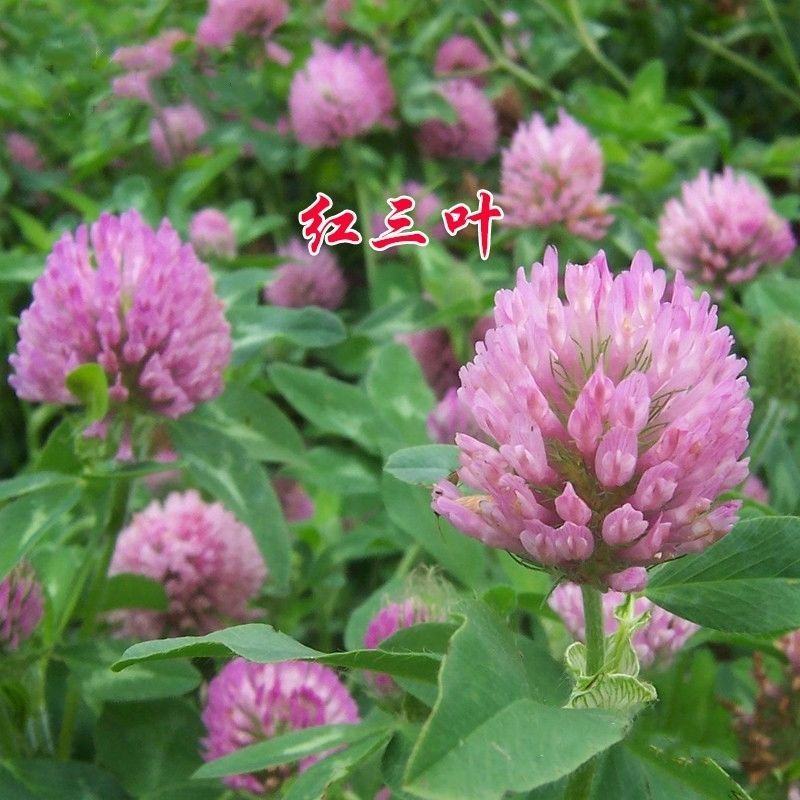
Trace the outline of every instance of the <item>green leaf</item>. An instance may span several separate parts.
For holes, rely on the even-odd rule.
[[[227,776],[257,772],[275,766],[293,763],[311,755],[358,741],[375,733],[374,725],[337,724],[313,727],[288,732],[268,740],[244,747],[218,759],[205,764],[196,771],[194,778],[218,778]]]
[[[0,577],[3,577],[54,528],[64,514],[76,505],[82,493],[76,484],[69,487],[58,485],[30,492],[0,509]]]
[[[338,316],[330,311],[313,306],[301,308],[287,308],[269,305],[265,306],[234,308],[230,315],[233,327],[234,357],[236,363],[242,363],[261,353],[269,342],[282,338],[304,348],[314,348],[327,347],[337,344],[346,338],[346,330]]]
[[[106,580],[104,597],[101,610],[106,611],[123,608],[136,609],[145,609],[159,611],[167,611],[168,601],[164,585],[160,582],[140,574],[130,573],[121,573],[110,577]]]
[[[358,765],[379,752],[389,742],[390,730],[382,730],[349,746],[344,750],[334,753],[299,775],[292,783],[283,795],[283,800],[321,800],[327,796],[327,790],[332,784],[344,780]]]
[[[77,643],[61,650],[59,654],[80,684],[82,698],[96,710],[105,702],[145,701],[180,696],[192,691],[200,685],[203,676],[188,662],[155,662],[135,665],[123,672],[113,672],[110,667],[125,652],[125,643],[118,640],[98,640],[90,642]]]
[[[276,494],[261,465],[253,461],[241,445],[218,430],[184,418],[170,426],[170,439],[185,462],[188,473],[197,484],[228,508],[239,520],[250,528],[269,567],[271,580],[279,592],[285,591],[288,585],[290,565],[289,531]]]
[[[404,788],[413,795],[432,800],[499,800],[509,791],[526,792],[569,774],[586,761],[622,739],[627,727],[627,718],[604,711],[566,709],[545,703],[535,696],[522,654],[504,623],[482,604],[469,603],[462,627],[454,634],[440,672],[438,700],[417,741],[407,767]]]
[[[431,444],[405,448],[390,455],[385,464],[384,470],[399,480],[405,483],[429,486],[446,476],[459,467],[459,448],[454,445]]]
[[[104,418],[107,414],[109,405],[108,382],[106,374],[102,367],[95,363],[85,363],[72,370],[66,377],[65,383],[67,388],[85,407],[88,421],[95,422]]]
[[[387,455],[404,446],[425,444],[430,441],[426,428],[427,415],[435,404],[435,397],[424,379],[420,366],[407,347],[393,343],[384,346],[378,351],[366,377],[366,389],[379,421],[378,429],[382,454]]]
[[[437,518],[430,506],[430,490],[404,483],[385,472],[382,478],[382,495],[390,520],[407,534],[415,539],[419,545],[432,555],[441,566],[462,582],[473,589],[481,587],[487,581],[487,549],[479,542],[459,532],[443,519]]]
[[[240,149],[238,145],[229,145],[214,154],[198,166],[181,174],[172,186],[167,202],[168,215],[173,221],[184,219],[191,204],[214,180],[222,174],[236,161],[240,154]]]
[[[113,776],[89,763],[71,761],[63,762],[50,759],[27,759],[0,764],[0,796],[7,800],[93,800],[127,800],[128,796]]]
[[[260,392],[247,386],[231,382],[222,395],[213,402],[203,404],[192,416],[195,420],[224,431],[229,438],[234,439],[245,448],[250,457],[260,462],[304,463],[304,441],[293,422],[273,401]]]
[[[73,477],[63,473],[44,471],[38,472],[21,474],[0,482],[0,502],[25,495],[42,489],[57,486],[78,486],[78,481]]]
[[[641,800],[646,797],[650,800],[747,800],[751,797],[710,758],[691,758],[665,751],[660,748],[636,740],[611,749],[599,768],[591,800]]]
[[[130,665],[155,660],[198,657],[225,658],[237,655],[258,663],[272,663],[290,659],[311,660],[332,666],[372,670],[435,683],[440,661],[436,654],[431,652],[411,652],[405,647],[406,635],[399,637],[395,646],[393,637],[383,643],[380,649],[368,650],[362,649],[326,654],[306,646],[268,625],[252,623],[221,630],[204,636],[182,637],[137,643],[128,648],[112,668],[116,671],[124,669]]]
[[[320,371],[279,363],[268,368],[268,375],[278,390],[297,411],[323,432],[336,434],[352,440],[371,452],[377,451],[378,423],[367,395],[359,387],[332,378]]]
[[[201,763],[197,744],[204,732],[195,704],[183,700],[173,699],[156,702],[114,703],[106,705],[95,729],[95,746],[99,763],[117,776],[124,787],[136,797],[164,786],[181,782],[192,774]]]
[[[678,615],[709,628],[732,633],[762,634],[782,632],[800,627],[800,519],[793,517],[762,517],[739,522],[730,533],[702,553],[678,559],[652,570],[646,594],[655,603]]]
[[[14,206],[8,206],[8,213],[17,225],[25,240],[35,248],[42,252],[46,252],[50,251],[57,238],[55,234],[48,230],[38,219],[22,209]]]

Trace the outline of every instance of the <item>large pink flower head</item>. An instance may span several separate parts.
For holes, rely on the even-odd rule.
[[[645,597],[639,597],[634,602],[634,610],[637,616],[649,611],[650,619],[633,634],[632,644],[643,666],[657,665],[666,666],[673,656],[700,627],[696,624],[683,619],[657,606]],[[550,607],[558,614],[573,637],[583,642],[585,635],[585,621],[580,586],[567,583],[557,586],[548,600]],[[607,636],[615,632],[619,624],[613,613],[626,599],[621,592],[611,591],[604,594],[602,598],[604,629]]]
[[[247,607],[249,602],[257,596],[267,576],[266,566],[251,531],[220,504],[204,502],[196,491],[191,490],[183,493],[173,492],[162,502],[154,501],[134,516],[128,527],[119,535],[108,574],[133,573],[143,575],[163,583],[168,599],[168,611],[124,610],[110,614],[122,635],[147,639],[191,633],[204,634],[223,627],[226,623],[247,621],[258,616]]]
[[[382,607],[371,619],[364,634],[363,643],[366,649],[375,649],[400,630],[423,622],[440,621],[446,619],[446,614],[418,597],[412,596],[400,602],[391,602]],[[392,693],[398,688],[391,676],[383,673],[369,673],[369,682],[380,695],[387,695]]]
[[[12,651],[18,649],[21,643],[28,638],[39,623],[43,615],[44,603],[42,590],[31,568],[26,564],[21,564],[13,569],[0,584],[0,651]]]
[[[206,704],[202,716],[207,732],[203,745],[203,758],[207,761],[216,759],[254,743],[267,740],[290,731],[325,725],[359,723],[358,707],[333,669],[312,662],[290,661],[267,664],[254,663],[238,658],[227,664],[209,684]],[[289,765],[271,768],[261,773],[240,775],[225,778],[224,782],[233,789],[248,791],[261,796],[276,796],[283,782],[297,771],[303,772],[319,760],[322,754],[304,758],[297,767]]]
[[[475,73],[486,71],[490,66],[490,61],[473,38],[462,35],[454,35],[449,38],[441,45],[436,53],[434,71],[437,76],[453,77],[454,73],[464,72]],[[471,74],[466,77],[478,86],[483,85],[483,80],[477,75]]]
[[[271,281],[264,289],[264,298],[273,305],[296,308],[313,305],[332,310],[339,308],[345,297],[347,286],[335,255],[330,249],[323,247],[317,255],[310,255],[307,247],[300,239],[295,237],[278,249],[277,254],[287,259],[276,271]]]
[[[233,258],[236,253],[236,235],[227,216],[223,212],[213,208],[207,208],[195,213],[190,222],[189,229],[190,240],[196,251],[203,257],[212,257]]]
[[[384,60],[366,46],[355,46],[349,43],[338,49],[319,41],[314,41],[312,54],[303,68],[296,73],[292,81],[288,100],[292,129],[300,142],[311,147],[334,147],[346,139],[356,137],[379,125],[391,126],[393,122],[391,114],[395,104],[395,96]]]
[[[705,283],[720,286],[751,280],[764,265],[781,263],[791,254],[796,244],[789,223],[772,210],[769,199],[764,192],[745,177],[727,168],[720,174],[712,176],[704,169],[694,181],[683,183],[680,198],[673,198],[666,203],[659,225],[659,248],[670,268]]]
[[[209,0],[207,12],[200,22],[196,34],[196,40],[199,45],[208,48],[224,49],[231,45],[239,33],[267,40],[286,20],[290,9],[284,0]]]
[[[504,224],[514,227],[545,227],[559,223],[576,235],[589,239],[601,239],[614,218],[607,211],[611,198],[600,193],[603,180],[603,156],[599,145],[586,128],[560,109],[557,123],[550,128],[539,113],[526,122],[521,123],[507,148],[502,152],[501,195],[498,200],[505,212]]]
[[[170,166],[178,162],[197,149],[198,140],[207,132],[207,125],[199,110],[188,101],[177,105],[164,107],[151,121],[149,130],[151,143],[158,161],[165,166]]]
[[[643,250],[637,253],[629,269],[613,277],[601,250],[587,265],[567,264],[564,279],[566,301],[560,300],[558,259],[554,248],[547,248],[543,264],[534,264],[529,279],[520,267],[515,289],[496,293],[495,325],[477,345],[475,359],[461,369],[459,395],[492,445],[460,433],[455,439],[461,450],[459,481],[471,490],[465,496],[452,481],[442,481],[435,486],[432,507],[464,533],[542,565],[571,580],[632,591],[647,582],[644,567],[705,548],[731,529],[740,503],[719,501],[720,494],[738,485],[747,475],[747,462],[739,459],[747,446],[747,426],[752,408],[742,371],[746,363],[731,353],[733,340],[727,328],[717,328],[717,312],[706,293],[698,300],[678,275],[670,303],[663,300],[666,277]]]
[[[30,138],[18,132],[11,132],[6,135],[5,140],[6,151],[11,162],[19,165],[32,172],[38,172],[44,169],[45,163],[41,155],[37,144]]]
[[[451,79],[440,84],[439,92],[452,107],[457,117],[456,122],[452,124],[440,119],[429,119],[421,125],[419,133],[419,144],[425,154],[435,158],[460,158],[480,163],[486,161],[495,153],[499,132],[496,112],[487,96],[469,79]]]
[[[20,398],[37,402],[75,403],[64,382],[69,372],[86,362],[98,362],[108,375],[112,404],[130,403],[174,419],[192,410],[196,404],[216,397],[223,389],[223,371],[228,362],[232,346],[229,327],[207,266],[198,260],[191,246],[183,244],[167,220],[155,231],[133,209],[117,217],[105,213],[89,227],[81,225],[74,234],[64,233],[48,257],[44,272],[33,285],[33,304],[21,315],[18,350],[9,359],[14,372],[8,380]]]

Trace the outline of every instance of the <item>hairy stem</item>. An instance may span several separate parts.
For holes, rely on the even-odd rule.
[[[113,491],[109,516],[102,537],[102,546],[93,576],[86,595],[86,608],[78,637],[83,640],[91,637],[96,630],[99,621],[98,617],[104,597],[108,568],[113,554],[116,537],[124,522],[130,497],[131,483],[128,479],[116,481]],[[57,746],[57,755],[62,760],[68,760],[71,754],[80,701],[79,685],[71,678],[65,701],[64,710]]]
[[[600,671],[604,663],[605,649],[601,593],[593,587],[583,584],[581,588],[584,611],[586,652],[586,669],[587,675],[593,675]]]

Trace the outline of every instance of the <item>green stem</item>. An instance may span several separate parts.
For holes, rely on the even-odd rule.
[[[486,48],[494,58],[496,66],[512,74],[525,84],[536,91],[546,94],[556,102],[562,102],[564,98],[562,93],[531,71],[517,64],[506,56],[501,47],[495,42],[485,24],[479,18],[473,18],[471,22],[474,29]]]
[[[758,79],[778,93],[790,100],[796,106],[800,107],[800,95],[788,88],[767,71],[749,59],[740,55],[713,38],[705,36],[691,29],[687,29],[687,34],[691,39],[700,44],[715,54],[726,59]]]
[[[568,0],[568,7],[579,39],[586,50],[602,68],[606,70],[626,91],[630,88],[630,81],[624,74],[601,50],[597,42],[592,36],[585,21],[579,0]]]
[[[600,591],[584,583],[581,587],[583,602],[585,625],[586,661],[586,675],[594,675],[602,669],[605,657],[605,640],[603,624],[602,597]]]
[[[80,639],[85,640],[91,637],[96,630],[104,595],[108,569],[113,554],[116,537],[125,520],[130,496],[131,484],[130,480],[120,480],[114,485],[109,516],[102,537],[103,543],[92,580],[88,588],[84,614],[79,634]],[[63,716],[57,747],[57,757],[62,760],[68,760],[72,752],[72,747],[80,701],[79,687],[75,680],[71,678],[65,701]]]
[[[786,407],[779,399],[771,398],[768,403],[766,412],[751,442],[748,454],[750,458],[749,468],[751,472],[755,472],[761,464],[766,453],[786,415]]]
[[[0,699],[0,751],[6,758],[13,759],[19,757],[19,746],[16,729],[11,719],[5,699]]]
[[[796,81],[800,86],[800,63],[797,58],[785,27],[772,0],[761,0],[772,23],[783,51],[783,58],[787,66],[791,72]]]
[[[591,793],[594,775],[596,767],[596,759],[592,758],[580,766],[571,776],[564,793],[563,800],[587,800],[591,797]]]
[[[421,548],[418,544],[414,544],[406,551],[403,557],[399,562],[394,574],[394,578],[399,580],[405,577],[411,569],[415,561],[421,552]]]

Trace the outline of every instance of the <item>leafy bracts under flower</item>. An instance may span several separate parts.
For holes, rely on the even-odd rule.
[[[467,535],[541,565],[570,580],[632,592],[646,585],[645,567],[704,548],[726,534],[734,523],[739,503],[719,500],[722,493],[740,484],[747,474],[747,462],[740,459],[748,442],[747,427],[752,408],[742,371],[746,363],[731,353],[733,340],[727,328],[718,328],[716,309],[705,294],[698,300],[678,275],[669,302],[663,300],[666,275],[654,269],[646,252],[637,253],[629,270],[612,277],[602,251],[586,265],[567,264],[564,281],[567,301],[560,300],[557,254],[549,247],[543,263],[533,266],[529,280],[520,268],[516,288],[496,294],[495,325],[477,345],[475,359],[462,368],[459,395],[492,445],[461,433],[455,438],[461,452],[457,483],[444,479],[434,487],[432,507]]]
[[[645,620],[633,633],[632,644],[640,663],[645,667],[653,665],[666,666],[675,654],[698,629],[697,625],[681,618],[657,606],[644,597],[637,597],[633,603],[633,613]],[[562,619],[569,632],[580,641],[585,640],[585,622],[580,586],[567,583],[559,586],[553,591],[548,601],[550,606]],[[602,601],[604,635],[610,636],[619,630],[619,621],[615,611],[627,600],[622,592],[611,591],[604,594]]]

